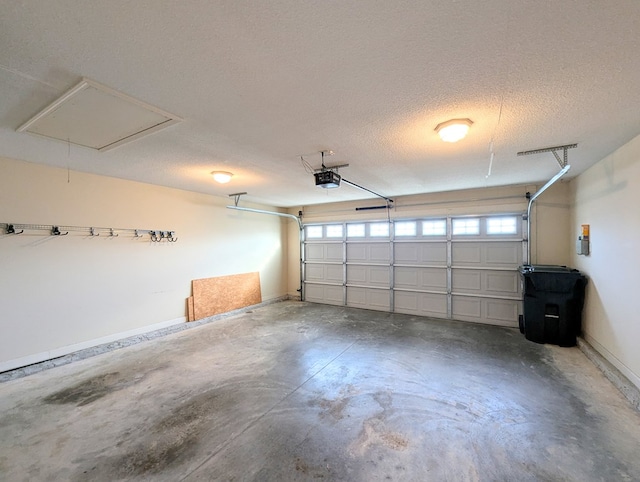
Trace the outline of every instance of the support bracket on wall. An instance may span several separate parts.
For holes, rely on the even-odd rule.
[[[237,208],[241,196],[247,194],[247,192],[241,192],[239,193],[230,194],[227,196],[235,198],[234,199],[234,203]]]

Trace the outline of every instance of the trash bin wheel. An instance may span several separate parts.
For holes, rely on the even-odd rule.
[[[525,333],[524,320],[524,315],[520,314],[518,318],[519,323],[519,327],[520,333],[524,334]]]

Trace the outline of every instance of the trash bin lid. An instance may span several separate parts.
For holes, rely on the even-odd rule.
[[[570,293],[579,287],[583,289],[587,281],[586,277],[576,269],[569,268],[565,266],[543,265],[524,265],[519,267],[520,272],[525,282],[525,293],[543,292],[566,293]]]
[[[524,274],[527,273],[579,273],[578,269],[573,269],[566,266],[552,265],[523,265],[519,267],[519,271]]]

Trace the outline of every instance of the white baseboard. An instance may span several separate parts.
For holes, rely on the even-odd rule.
[[[636,374],[623,363],[614,355],[601,344],[592,337],[586,333],[583,333],[583,337],[601,356],[618,370],[640,391],[640,376]]]
[[[53,359],[86,349],[113,342],[134,336],[140,335],[186,322],[186,317],[180,317],[174,319],[122,332],[117,333],[94,339],[74,344],[35,354],[0,362],[0,373]]]

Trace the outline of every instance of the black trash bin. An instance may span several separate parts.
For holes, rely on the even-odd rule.
[[[576,342],[576,337],[581,334],[581,319],[587,278],[577,270],[561,266],[535,265],[523,265],[519,269],[523,279],[523,288],[524,300],[523,314],[520,318],[520,330],[528,340],[540,343],[548,343],[566,347],[574,346]]]

